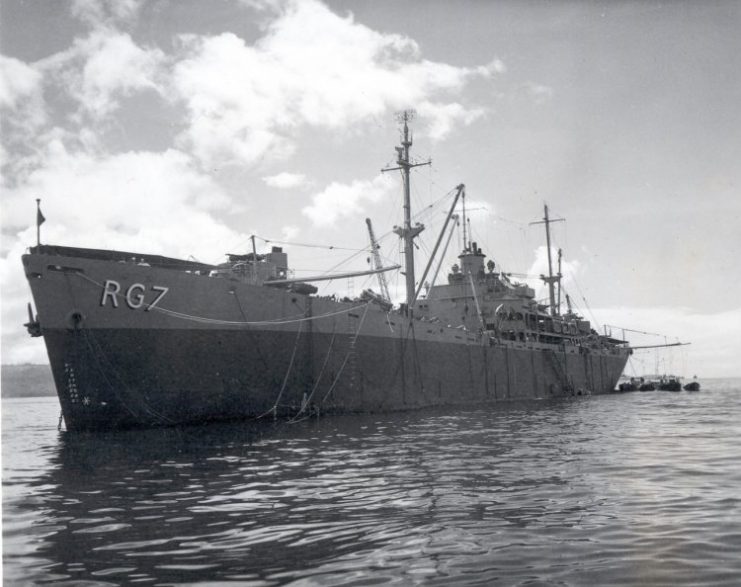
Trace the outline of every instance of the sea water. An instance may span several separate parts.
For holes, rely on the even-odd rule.
[[[704,382],[702,392],[646,392],[386,414],[352,415],[289,422],[236,423],[100,434],[72,434],[57,430],[59,404],[51,397],[2,400],[4,584],[108,585],[235,584],[244,585],[741,585],[741,386],[738,379]]]

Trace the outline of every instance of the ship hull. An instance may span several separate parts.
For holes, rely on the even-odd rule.
[[[490,336],[386,313],[377,305],[312,297],[282,290],[140,264],[31,253],[24,260],[68,430],[105,430],[263,417],[292,417],[310,413],[387,411],[436,406],[612,392],[627,360],[627,349],[595,349],[498,340]]]

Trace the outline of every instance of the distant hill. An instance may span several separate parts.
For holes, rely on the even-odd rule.
[[[56,395],[53,379],[49,365],[1,365],[0,370],[0,387],[3,398],[50,396]]]

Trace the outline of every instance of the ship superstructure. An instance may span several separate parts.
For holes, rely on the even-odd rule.
[[[486,258],[476,243],[464,239],[464,249],[444,284],[435,285],[439,264],[429,287],[424,287],[436,256],[450,222],[456,223],[455,205],[465,186],[460,186],[430,260],[417,283],[414,268],[414,240],[424,227],[413,223],[409,195],[409,169],[417,165],[408,158],[412,142],[405,117],[397,161],[404,183],[404,225],[396,229],[404,244],[406,287],[405,302],[393,308],[385,296],[366,291],[356,299],[320,296],[312,283],[329,277],[290,278],[287,253],[277,247],[259,255],[254,242],[250,253],[229,255],[226,263],[217,266],[139,253],[38,245],[22,258],[38,313],[27,325],[31,334],[44,336],[66,425],[69,430],[104,430],[142,426],[156,426],[242,418],[291,417],[324,412],[396,410],[521,398],[540,398],[612,391],[631,352],[624,341],[597,334],[588,322],[570,310],[562,315],[552,291],[560,282],[549,270],[550,305],[539,304],[531,287],[513,282]],[[334,274],[332,278],[369,272]],[[375,267],[374,272],[398,269]]]

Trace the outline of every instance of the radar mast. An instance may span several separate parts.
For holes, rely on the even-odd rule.
[[[404,192],[404,201],[403,205],[404,215],[404,227],[394,227],[393,232],[402,238],[404,242],[406,289],[406,313],[411,313],[415,298],[415,290],[416,286],[414,264],[414,240],[425,228],[423,224],[417,222],[413,228],[411,222],[410,181],[410,169],[418,166],[429,165],[430,161],[419,163],[412,163],[409,156],[410,148],[413,143],[407,123],[414,117],[415,112],[411,110],[405,110],[399,114],[399,119],[403,124],[403,134],[400,147],[396,147],[398,167],[382,169],[383,172],[401,169]]]

